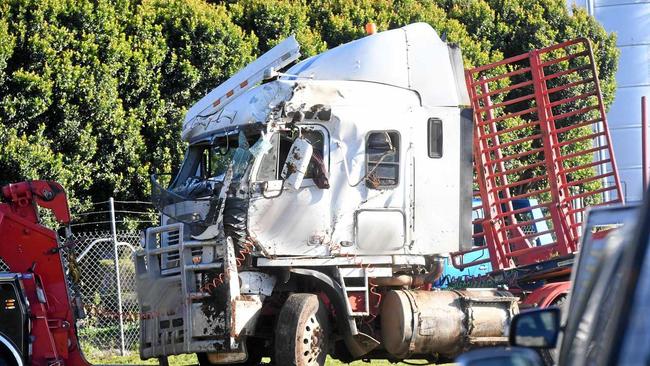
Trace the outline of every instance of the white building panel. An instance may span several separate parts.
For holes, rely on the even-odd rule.
[[[641,161],[641,96],[650,96],[650,0],[567,0],[568,6],[574,4],[584,8],[600,22],[608,32],[615,32],[617,36],[617,45],[621,53],[618,70],[616,75],[617,89],[615,100],[608,114],[609,126],[612,132],[612,141],[623,187],[626,198],[628,202],[641,200],[643,191]]]

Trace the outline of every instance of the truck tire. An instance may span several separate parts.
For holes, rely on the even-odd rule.
[[[15,359],[13,357],[6,355],[0,354],[0,366],[19,366]]]
[[[0,342],[0,366],[23,366],[23,361],[16,358],[19,357],[18,350],[11,344],[0,334]]]
[[[329,349],[330,341],[330,325],[326,308],[316,295],[312,294],[291,294],[282,307],[278,317],[275,333],[275,344],[274,361],[275,365],[298,366],[324,366]]]

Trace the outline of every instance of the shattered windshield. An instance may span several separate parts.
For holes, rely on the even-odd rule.
[[[169,188],[164,188],[155,175],[152,178],[152,200],[155,207],[161,212],[175,221],[199,226],[205,228],[216,223],[220,205],[225,195],[224,185],[232,186],[240,184],[247,175],[253,155],[249,152],[250,144],[255,142],[260,136],[248,136],[242,132],[233,135],[221,137],[208,142],[191,145],[188,149],[183,165]]]
[[[223,182],[226,172],[232,161],[234,149],[218,145],[191,146],[189,150],[197,150],[188,152],[188,157],[184,163],[180,173],[171,188],[173,192],[186,197],[192,197],[196,198],[212,193],[205,190],[215,186],[216,183]],[[202,186],[203,190],[198,190],[196,186]]]

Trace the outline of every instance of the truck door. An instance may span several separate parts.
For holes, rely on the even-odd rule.
[[[365,138],[365,184],[363,188],[365,197],[355,212],[354,217],[354,239],[356,251],[361,254],[380,254],[401,252],[410,239],[410,216],[411,208],[410,201],[412,184],[411,180],[413,167],[410,160],[410,149],[404,145],[404,137],[397,130],[375,130],[368,133]]]
[[[317,124],[300,125],[300,135],[309,141],[313,148],[313,153],[302,184],[296,189],[284,187],[281,173],[290,148],[296,136],[296,132],[286,131],[275,132],[270,139],[272,148],[254,162],[252,175],[251,203],[249,210],[249,231],[252,237],[257,240],[271,255],[301,255],[318,256],[327,254],[331,235],[330,192],[326,185],[329,168],[329,135],[327,129]]]

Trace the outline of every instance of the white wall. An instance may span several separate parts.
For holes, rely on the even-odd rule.
[[[650,100],[650,0],[566,0],[569,6],[574,4],[586,8],[605,28],[609,32],[617,32],[617,46],[621,52],[618,71],[616,75],[617,89],[615,100],[608,114],[608,119],[621,180],[627,202],[642,200],[641,150],[641,123],[640,102],[641,96],[646,95]]]

